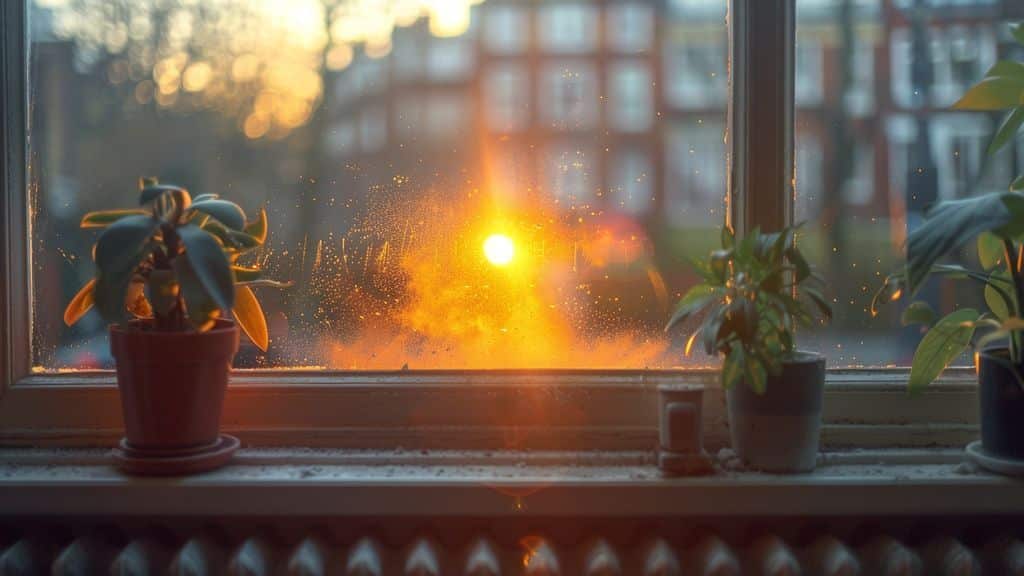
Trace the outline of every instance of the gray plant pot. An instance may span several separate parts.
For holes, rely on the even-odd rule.
[[[759,396],[745,381],[727,391],[729,424],[733,447],[740,459],[751,468],[769,472],[784,473],[806,472],[814,468],[819,446],[825,372],[825,358],[814,353],[796,352],[792,358],[783,362],[781,372],[775,376],[769,375],[765,393]]]

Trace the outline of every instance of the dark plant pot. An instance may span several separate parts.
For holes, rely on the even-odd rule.
[[[766,393],[759,395],[744,381],[727,391],[730,430],[733,447],[737,454],[749,467],[769,472],[786,473],[806,472],[814,468],[819,446],[825,372],[825,358],[816,354],[797,352],[792,358],[783,362],[780,374],[767,378]]]
[[[989,349],[979,354],[976,361],[979,381],[980,422],[982,445],[985,452],[995,456],[1012,459],[1024,459],[1024,392],[1010,366],[1009,355],[1007,349]]]
[[[116,363],[117,382],[120,391],[128,449],[149,453],[186,451],[215,445],[218,441],[223,400],[232,362],[239,346],[239,329],[232,320],[218,320],[214,328],[206,332],[158,332],[150,330],[147,321],[134,321],[128,327],[110,326],[111,351]]]

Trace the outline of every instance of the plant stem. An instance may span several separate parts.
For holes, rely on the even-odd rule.
[[[1011,240],[1003,238],[1004,256],[1014,287],[1014,308],[1013,312],[1015,316],[1021,317],[1021,307],[1024,302],[1024,282],[1021,277],[1021,272],[1016,263],[1016,257],[1017,252]],[[1021,333],[1018,331],[1011,331],[1009,346],[1010,350],[1011,362],[1016,366],[1019,362],[1021,351]]]

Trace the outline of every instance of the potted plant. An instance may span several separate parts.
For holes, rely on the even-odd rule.
[[[110,325],[110,343],[121,397],[126,435],[116,455],[128,470],[146,473],[181,473],[214,467],[228,460],[239,441],[219,432],[222,403],[232,361],[239,345],[239,326],[261,351],[268,347],[268,333],[264,313],[251,288],[262,285],[283,286],[262,278],[259,268],[239,265],[241,255],[263,244],[267,235],[266,211],[261,210],[257,219],[248,223],[241,207],[210,193],[192,198],[184,188],[158,184],[154,178],[140,180],[139,209],[92,212],[82,217],[81,228],[103,230],[92,250],[97,273],[69,303],[63,317],[70,327],[94,307]],[[222,316],[229,311],[235,320]]]
[[[879,303],[897,300],[904,294],[916,295],[930,275],[975,281],[983,290],[988,312],[962,307],[937,320],[937,315],[926,302],[913,302],[903,311],[903,324],[923,324],[927,329],[914,354],[908,386],[912,394],[922,390],[973,343],[979,383],[981,445],[974,443],[968,449],[982,464],[992,468],[992,460],[1024,461],[1024,309],[1024,182],[1024,174],[1010,183],[1009,190],[938,203],[929,210],[922,224],[909,234],[906,245],[907,259],[905,269],[888,277],[876,296],[871,308],[874,315]],[[992,155],[1015,138],[1024,120],[1024,63],[1005,60],[997,62],[980,82],[974,86],[954,105],[954,109],[990,111],[1008,110],[987,150]],[[979,267],[973,269],[939,261],[971,240],[976,241]],[[1010,26],[1013,37],[1024,46],[1024,25]]]
[[[819,355],[795,350],[794,336],[796,325],[810,325],[814,320],[813,309],[826,318],[831,316],[831,308],[820,291],[812,285],[822,281],[811,270],[795,242],[796,226],[774,233],[753,232],[738,241],[730,228],[724,227],[721,234],[722,248],[712,252],[706,261],[693,263],[703,281],[684,295],[668,324],[667,330],[703,312],[703,321],[687,341],[685,352],[689,354],[696,339],[701,337],[706,354],[723,356],[721,382],[727,393],[730,430],[734,449],[743,461],[754,468],[775,472],[795,472],[813,469],[818,449],[826,359]]]

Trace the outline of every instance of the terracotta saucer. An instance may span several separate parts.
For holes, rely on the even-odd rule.
[[[208,452],[214,450],[223,443],[223,437],[219,437],[209,444],[179,448],[138,448],[130,444],[125,436],[120,440],[119,449],[124,453],[130,456],[142,458],[158,458],[179,457]]]
[[[130,474],[156,476],[174,476],[191,474],[211,470],[222,466],[227,463],[240,445],[240,441],[234,436],[222,434],[217,442],[207,447],[202,447],[197,451],[190,449],[186,451],[143,451],[130,447],[124,439],[114,451],[114,458],[119,468],[124,472]]]

